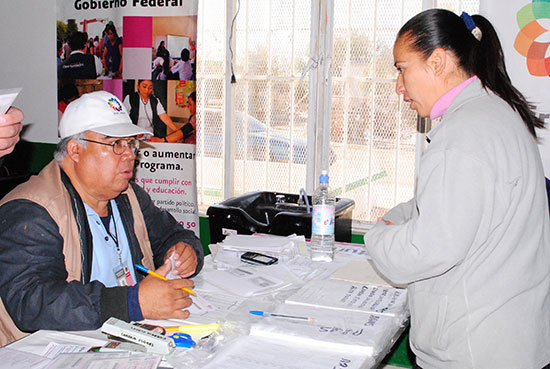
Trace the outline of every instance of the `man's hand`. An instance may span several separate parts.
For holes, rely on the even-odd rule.
[[[24,117],[23,112],[17,108],[11,107],[6,115],[0,115],[0,157],[10,153],[13,151],[15,145],[19,140],[19,134],[22,128],[22,124],[21,123]]]
[[[166,281],[153,276],[149,274],[139,285],[139,289],[138,294],[140,307],[144,318],[154,320],[175,318],[176,319],[185,319],[189,317],[189,311],[184,309],[190,306],[192,301],[188,293],[182,290],[183,287],[191,288],[195,285],[192,280],[184,279],[178,279]],[[164,276],[170,271],[171,263],[166,263],[156,270],[156,273]]]
[[[196,253],[190,245],[183,242],[179,242],[168,250],[165,256],[165,262],[173,253],[173,258],[176,269],[172,271],[172,275],[178,275],[182,278],[186,278],[194,274],[196,270],[198,263]]]

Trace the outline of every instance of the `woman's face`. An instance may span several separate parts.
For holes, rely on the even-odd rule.
[[[396,93],[403,96],[404,101],[410,103],[410,108],[416,110],[419,115],[423,117],[428,117],[433,106],[439,97],[436,90],[437,81],[433,72],[429,65],[430,58],[426,59],[417,51],[409,47],[410,40],[405,36],[399,38],[395,43],[393,52],[394,56],[394,64],[398,72],[396,87]]]
[[[142,80],[138,87],[139,93],[142,98],[149,98],[153,91],[153,84],[152,82],[148,80],[144,80],[143,82]]]

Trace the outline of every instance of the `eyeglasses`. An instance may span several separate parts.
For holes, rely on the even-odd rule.
[[[140,145],[139,140],[135,139],[119,139],[111,143],[107,143],[88,139],[80,138],[80,140],[88,142],[100,144],[112,147],[113,151],[116,155],[120,155],[129,147],[135,155]]]

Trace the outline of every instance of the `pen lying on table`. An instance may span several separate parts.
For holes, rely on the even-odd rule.
[[[267,312],[261,311],[252,310],[248,312],[254,315],[268,317],[273,317],[291,319],[302,320],[311,321],[315,321],[316,319],[317,318],[305,317],[297,316],[281,314]]]
[[[167,278],[153,271],[152,271],[145,267],[141,265],[137,264],[135,264],[135,267],[139,270],[146,273],[163,280],[168,280]],[[193,295],[196,295],[196,293],[192,290],[186,287],[183,288],[183,290]]]

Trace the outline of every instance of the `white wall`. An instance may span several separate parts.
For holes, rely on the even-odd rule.
[[[0,7],[1,20],[0,25],[0,68],[0,89],[22,87],[22,91],[15,101],[14,105],[22,109],[25,115],[23,139],[35,142],[57,143],[58,139],[57,135],[56,56],[56,9],[55,0],[0,0]]]

